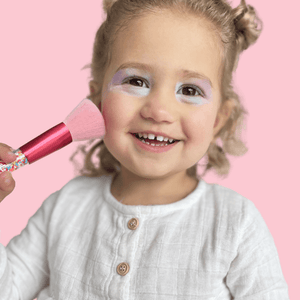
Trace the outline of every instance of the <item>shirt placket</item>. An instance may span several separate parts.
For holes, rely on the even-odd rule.
[[[117,251],[117,255],[114,268],[114,274],[109,289],[109,294],[113,297],[117,299],[129,299],[129,282],[133,275],[135,271],[132,266],[139,237],[140,218],[134,216],[134,217],[123,216],[122,225],[123,223],[123,231]]]

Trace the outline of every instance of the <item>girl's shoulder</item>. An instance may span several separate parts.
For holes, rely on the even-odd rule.
[[[246,228],[250,225],[256,223],[260,227],[265,227],[266,225],[262,216],[260,212],[253,201],[233,190],[227,187],[222,186],[217,184],[210,184],[211,188],[212,200],[216,207],[222,208],[222,214],[228,215],[229,218],[235,218],[239,225]],[[257,199],[254,200],[257,201]]]
[[[227,187],[217,184],[209,184],[210,188],[211,189],[207,189],[211,194],[213,199],[221,205],[225,205],[231,208],[244,209],[250,207],[254,205],[253,202],[246,197],[239,193]]]
[[[53,204],[48,204],[48,206],[52,206],[53,213],[63,213],[75,211],[88,209],[89,206],[93,205],[97,205],[101,203],[104,197],[103,196],[107,189],[107,185],[109,182],[108,176],[94,177],[79,176],[72,179],[63,186],[62,188],[51,195],[45,200],[43,205],[47,205],[47,202],[51,202]]]
[[[61,188],[60,192],[65,193],[69,193],[86,192],[86,190],[91,190],[104,188],[104,187],[109,181],[109,180],[108,176],[93,177],[81,176],[77,176],[68,182]]]

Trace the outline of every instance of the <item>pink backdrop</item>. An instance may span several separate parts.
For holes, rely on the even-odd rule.
[[[264,30],[258,42],[241,56],[239,65],[235,78],[235,85],[249,114],[244,138],[250,150],[244,157],[230,157],[231,171],[227,179],[221,180],[213,172],[204,178],[208,183],[216,183],[232,189],[254,202],[264,218],[274,238],[278,251],[284,276],[289,286],[290,299],[300,299],[298,286],[299,252],[299,224],[299,149],[296,129],[299,118],[299,73],[299,57],[300,49],[297,37],[299,0],[291,0],[287,2],[273,1],[270,8],[270,1],[251,0],[247,2],[256,8],[264,23]],[[90,62],[94,36],[102,18],[102,4],[100,0],[80,1],[32,1],[3,1],[1,5],[0,32],[1,43],[0,58],[0,94],[1,100],[0,141],[16,148],[63,120],[67,115],[88,93],[89,70],[80,71],[84,65]],[[73,144],[33,164],[13,173],[16,183],[15,191],[0,204],[0,242],[5,245],[26,226],[29,217],[33,215],[48,195],[59,189],[74,176],[73,165],[68,161],[77,144]],[[233,0],[233,6],[238,5],[239,1]]]

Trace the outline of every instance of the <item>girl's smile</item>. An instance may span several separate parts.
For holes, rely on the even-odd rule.
[[[147,151],[158,153],[160,153],[168,151],[171,149],[181,141],[174,141],[171,138],[172,142],[166,137],[164,142],[163,135],[158,135],[157,137],[153,134],[148,134],[151,136],[147,137],[147,134],[142,135],[141,137],[137,134],[132,134],[133,137],[138,147],[139,147]]]

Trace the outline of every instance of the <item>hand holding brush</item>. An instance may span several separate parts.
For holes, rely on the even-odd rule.
[[[103,138],[105,134],[105,129],[104,120],[98,107],[89,99],[84,99],[79,104],[67,117],[64,121],[53,127],[14,151],[8,146],[4,144],[0,144],[0,203],[14,188],[14,180],[9,172],[16,170],[25,165],[30,164],[64,147],[74,141],[80,141],[99,138]]]

